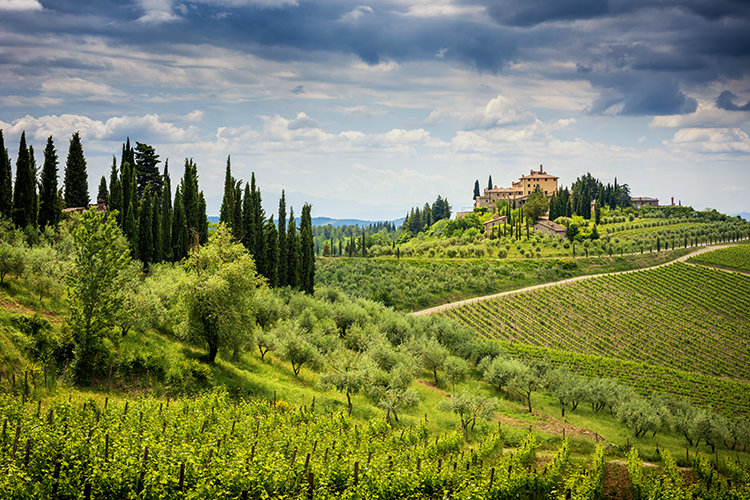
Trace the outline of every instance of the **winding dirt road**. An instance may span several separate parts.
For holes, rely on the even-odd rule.
[[[701,247],[686,255],[669,262],[646,268],[632,270],[582,276],[532,286],[498,293],[489,295],[470,298],[410,313],[416,316],[430,315],[435,313],[467,304],[515,294],[523,293],[534,290],[549,287],[558,286],[578,281],[590,279],[601,276],[610,275],[624,274],[644,271],[661,267],[677,262],[686,262],[688,258],[710,251],[736,245],[735,244],[720,244]]]

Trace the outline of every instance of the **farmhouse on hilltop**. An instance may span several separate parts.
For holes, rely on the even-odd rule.
[[[528,176],[522,175],[518,181],[512,183],[511,188],[499,188],[496,186],[491,189],[484,189],[484,194],[476,198],[474,204],[474,208],[487,207],[494,207],[495,202],[501,200],[508,200],[515,201],[517,207],[522,206],[534,190],[536,186],[540,186],[541,190],[549,197],[558,190],[558,177],[547,174],[541,164],[538,171],[531,169]]]

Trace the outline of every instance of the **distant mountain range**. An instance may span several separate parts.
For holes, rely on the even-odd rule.
[[[332,226],[336,227],[348,225],[355,225],[363,227],[380,222],[392,222],[397,227],[401,226],[405,218],[403,217],[393,220],[386,221],[382,220],[376,221],[372,220],[350,219],[335,219],[327,217],[312,217],[312,226],[322,226],[330,224]],[[218,223],[219,221],[219,216],[207,216],[209,222]],[[300,221],[300,217],[294,217],[298,225]]]

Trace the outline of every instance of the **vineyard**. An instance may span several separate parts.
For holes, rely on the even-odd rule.
[[[440,312],[447,317],[457,319],[487,337],[531,346],[618,359],[682,373],[692,372],[709,376],[717,384],[738,385],[730,380],[721,380],[713,377],[730,377],[742,380],[750,380],[750,277],[734,275],[722,271],[677,263],[642,272],[606,276],[465,305]],[[711,391],[699,390],[705,380],[689,383],[681,376],[649,382],[650,376],[642,376],[636,385],[661,385],[671,392],[683,394],[697,393],[692,399],[705,402]],[[616,372],[602,373],[606,368],[599,368],[597,376],[613,376]],[[750,408],[750,400],[745,402],[739,403],[745,413]]]
[[[0,498],[11,498],[171,498],[549,498],[553,491],[565,487],[576,493],[575,498],[592,498],[601,488],[602,452],[599,448],[594,472],[585,468],[569,471],[569,448],[566,440],[554,455],[538,464],[535,452],[539,445],[531,433],[511,452],[503,452],[503,432],[497,432],[479,442],[467,446],[460,431],[430,437],[425,421],[416,426],[392,429],[383,419],[357,425],[345,415],[316,412],[314,406],[293,406],[283,401],[241,400],[219,393],[191,400],[165,401],[147,399],[114,403],[106,401],[59,402],[42,408],[41,403],[26,403],[11,397],[0,399],[3,432],[0,447]]]
[[[750,272],[750,246],[746,245],[739,245],[704,253],[690,258],[689,262],[694,263],[711,265],[739,270],[745,272]]]

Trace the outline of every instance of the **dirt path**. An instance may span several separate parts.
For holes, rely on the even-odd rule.
[[[734,244],[717,244],[719,245],[704,246],[686,255],[669,262],[646,268],[632,270],[582,276],[566,279],[559,281],[546,283],[484,296],[470,298],[414,312],[410,314],[417,316],[429,315],[449,309],[472,303],[510,295],[528,292],[533,290],[562,285],[607,275],[614,275],[632,273],[655,269],[677,262],[686,262],[688,258],[713,250],[734,246]],[[750,273],[740,273],[743,274],[750,274]]]

